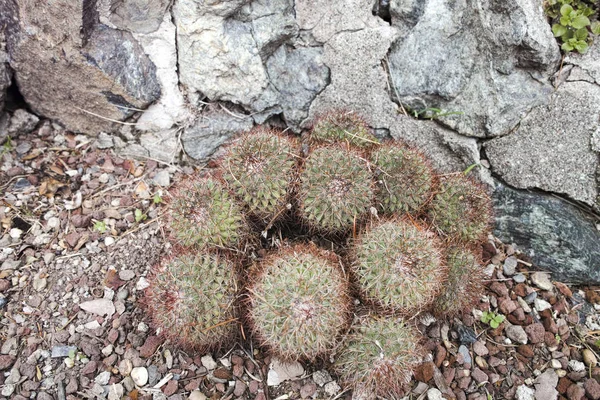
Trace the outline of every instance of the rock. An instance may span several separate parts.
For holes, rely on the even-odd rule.
[[[136,288],[139,292],[140,291],[144,290],[150,286],[150,285],[146,278],[141,276],[136,284]]]
[[[530,342],[533,344],[541,343],[544,339],[544,335],[545,331],[544,326],[540,323],[535,323],[525,327],[525,332],[526,332]]]
[[[97,375],[94,381],[98,384],[104,386],[102,385],[107,385],[111,376],[111,373],[108,371],[104,371]]]
[[[144,358],[148,358],[152,356],[156,352],[158,348],[164,341],[163,337],[155,336],[148,336],[143,344],[139,350],[140,356]]]
[[[148,381],[148,372],[146,368],[144,367],[136,367],[134,368],[133,368],[130,375],[132,379],[136,386],[141,387],[143,387]]]
[[[535,388],[535,400],[556,400],[558,396],[558,391],[555,389],[558,383],[559,378],[556,373],[553,369],[547,369],[546,371],[537,377],[534,384]]]
[[[329,373],[325,370],[320,370],[313,373],[312,378],[315,383],[316,384],[321,387],[322,387],[327,383],[331,381],[332,381],[332,379]]]
[[[72,1],[60,0],[47,5],[46,12],[40,15],[36,5],[25,0],[18,0],[4,3],[0,26],[7,25],[7,49],[21,94],[36,113],[59,121],[71,131],[94,133],[114,130],[115,126],[110,120],[122,120],[134,114],[132,108],[142,109],[160,96],[160,88],[156,80],[155,67],[129,32],[112,29],[98,22],[96,3],[88,3],[82,0]]]
[[[132,370],[133,370],[133,365],[131,360],[127,359],[122,359],[124,360],[121,360],[118,366],[119,373],[124,377],[126,377],[130,375]]]
[[[516,395],[516,399],[519,400],[536,400],[534,396],[535,392],[534,389],[530,388],[525,385],[521,385],[517,388]]]
[[[121,400],[124,394],[124,389],[123,385],[116,383],[118,384],[113,384],[109,386],[108,395],[108,400]]]
[[[59,358],[68,357],[70,352],[76,353],[74,352],[78,351],[76,346],[66,346],[62,345],[60,346],[53,346],[51,350],[51,357],[54,358]]]
[[[438,120],[465,135],[482,137],[507,134],[533,106],[546,103],[553,89],[548,80],[558,64],[560,54],[542,9],[536,0],[519,0],[511,3],[510,7],[498,4],[480,3],[472,4],[473,12],[466,12],[468,6],[466,1],[429,0],[418,2],[390,2],[392,25],[400,30],[400,36],[390,49],[389,58],[391,81],[394,86],[393,92],[400,102],[417,111],[433,107],[449,112],[460,112],[461,114],[439,117]],[[537,71],[533,77],[530,72],[533,67]]]
[[[106,315],[110,317],[114,314],[116,310],[114,305],[112,301],[104,298],[100,299],[96,299],[84,302],[79,304],[79,307],[84,311],[102,316]]]
[[[583,362],[575,360],[570,360],[568,363],[570,369],[575,372],[582,372],[586,370],[585,365]]]
[[[105,19],[108,22],[114,25],[119,29],[137,33],[152,33],[158,29],[170,3],[168,0],[125,0],[112,3],[110,9],[105,11],[105,15],[100,16],[101,20]]]
[[[170,186],[170,178],[169,173],[167,170],[163,169],[163,170],[158,171],[153,178],[152,178],[155,184],[162,187],[166,187]]]
[[[183,147],[188,155],[197,160],[202,160],[208,157],[222,144],[234,135],[251,129],[253,125],[252,119],[243,115],[237,118],[226,112],[221,110],[202,114],[196,123],[185,130],[182,136]]]
[[[589,367],[595,367],[597,363],[597,359],[593,352],[586,348],[582,351],[583,362]]]
[[[588,397],[589,397],[594,400],[596,400],[600,399],[600,385],[595,379],[591,378],[585,381],[584,386],[585,391]]]
[[[273,359],[271,363],[267,378],[267,384],[270,386],[277,386],[281,383],[298,377],[304,373],[304,369],[302,365],[298,362],[283,362],[277,359]]]
[[[112,136],[108,134],[105,132],[100,132],[96,140],[96,146],[100,149],[108,149],[113,147],[114,145]]]
[[[13,365],[16,360],[16,357],[12,355],[0,355],[0,370],[5,370],[9,368]]]
[[[535,285],[542,290],[551,291],[554,287],[551,281],[550,282],[550,277],[548,273],[542,272],[536,272],[532,274],[531,274],[530,278],[534,284]]]
[[[324,389],[325,393],[331,398],[338,394],[341,389],[341,388],[337,382],[333,381],[332,381],[325,384]]]
[[[199,390],[195,390],[191,392],[188,398],[188,400],[205,400],[207,399],[205,395],[201,392]]]
[[[574,199],[591,205],[595,204],[598,193],[596,185],[596,171],[599,165],[598,154],[590,148],[591,137],[596,130],[595,121],[600,120],[600,110],[593,106],[600,101],[600,87],[586,82],[567,82],[560,86],[555,93],[550,106],[543,106],[533,109],[520,123],[518,128],[510,135],[486,142],[485,151],[493,170],[510,185],[519,188],[539,188],[543,190],[565,194]],[[555,119],[556,115],[569,116]]]
[[[39,118],[35,115],[34,115],[23,109],[18,109],[14,111],[14,112],[10,120],[10,123],[8,127],[8,135],[12,137],[12,138],[17,137],[22,134],[26,134],[31,132],[35,128],[39,121]]]
[[[567,393],[567,397],[571,400],[583,400],[585,396],[585,392],[584,388],[581,387],[576,384],[573,384],[568,388]]]
[[[444,399],[442,395],[441,391],[435,388],[429,388],[431,389],[427,390],[427,399],[430,400],[442,400]]]
[[[553,279],[577,283],[600,284],[600,234],[593,221],[586,216],[577,208],[553,196],[516,190],[499,184],[493,195],[496,220],[494,234],[505,243],[514,243],[538,266],[553,272]]]
[[[266,62],[267,71],[277,104],[280,106],[287,124],[297,130],[303,121],[308,115],[310,105],[314,99],[326,86],[329,82],[329,70],[323,61],[323,49],[316,47],[305,47],[295,48],[284,45],[279,48]]]
[[[539,312],[550,309],[552,308],[551,304],[544,300],[539,298],[535,298],[534,301],[534,308]]]
[[[527,344],[528,338],[527,339],[527,334],[523,328],[522,326],[516,325],[510,325],[505,328],[505,330],[506,336],[516,343]]]
[[[517,261],[516,257],[512,256],[506,258],[503,264],[503,271],[504,275],[509,276],[511,276],[515,274],[517,265]]]
[[[458,350],[459,352],[463,357],[464,363],[468,364],[472,364],[472,359],[470,353],[468,349],[465,345],[460,345]]]
[[[211,355],[207,354],[201,358],[201,362],[204,367],[208,370],[211,371],[217,368],[217,364]]]
[[[12,72],[9,66],[8,61],[8,56],[6,52],[6,39],[4,34],[4,30],[0,30],[0,115],[4,107],[4,102],[6,91],[10,85],[12,77]],[[2,128],[2,124],[0,120],[0,142],[4,140],[5,134],[5,130]]]
[[[134,279],[136,275],[134,271],[130,270],[122,270],[120,271],[119,272],[119,278],[124,281],[128,281]]]

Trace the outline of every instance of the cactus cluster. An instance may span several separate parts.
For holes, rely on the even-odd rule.
[[[418,312],[430,312],[443,318],[460,313],[478,299],[482,286],[481,268],[477,248],[488,234],[491,217],[490,197],[482,186],[461,174],[439,175],[421,153],[402,143],[380,143],[357,113],[332,112],[318,118],[309,134],[299,139],[273,129],[259,128],[243,134],[226,148],[211,170],[176,186],[168,203],[167,229],[174,244],[173,254],[163,259],[153,270],[146,300],[155,326],[176,343],[193,349],[215,348],[231,339],[238,332],[246,332],[266,351],[283,360],[335,360],[333,366],[345,383],[354,389],[356,398],[397,397],[423,353],[413,317]],[[351,319],[353,311],[366,317]]]

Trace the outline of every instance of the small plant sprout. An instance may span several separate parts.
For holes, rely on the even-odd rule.
[[[495,329],[499,327],[501,323],[505,320],[505,316],[501,314],[496,314],[495,312],[491,311],[484,311],[481,317],[481,322],[482,322],[489,325],[492,329]]]
[[[147,215],[143,213],[141,209],[135,209],[134,214],[136,224],[137,223],[139,223],[147,219]]]
[[[600,27],[597,21],[591,22],[589,17],[596,13],[593,6],[581,0],[549,0],[547,3],[546,14],[552,18],[555,23],[552,26],[553,35],[562,41],[561,49],[567,53],[575,50],[580,53],[585,53],[588,49],[590,40],[588,27],[594,34],[600,33]]]
[[[159,204],[163,202],[162,195],[162,193],[160,192],[156,192],[158,193],[155,193],[152,200],[154,204]]]
[[[96,220],[95,222],[94,220],[93,230],[98,232],[102,234],[106,232],[108,228],[107,227],[106,223],[104,221]]]

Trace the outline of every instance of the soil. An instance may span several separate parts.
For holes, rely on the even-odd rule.
[[[169,186],[193,172],[193,168],[165,164],[152,160],[135,160],[118,157],[111,149],[100,149],[95,139],[71,134],[46,121],[29,133],[18,136],[0,150],[0,324],[0,394],[1,398],[30,399],[130,398],[135,399],[325,399],[352,398],[326,362],[316,365],[298,363],[285,367],[253,345],[250,337],[217,354],[196,354],[183,351],[164,341],[151,325],[142,303],[148,272],[169,248],[161,222],[164,212],[162,200]],[[405,395],[410,399],[600,399],[600,369],[597,364],[600,333],[598,289],[580,288],[553,281],[547,273],[539,272],[511,246],[491,238],[482,250],[486,260],[487,285],[485,294],[475,309],[447,322],[424,314],[415,316],[430,353],[415,373]],[[483,312],[506,316],[497,329],[481,321]]]

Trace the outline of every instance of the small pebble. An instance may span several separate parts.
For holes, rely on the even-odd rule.
[[[570,360],[568,363],[570,369],[575,372],[580,372],[585,371],[585,364],[582,362],[575,360]]]
[[[591,367],[595,367],[597,363],[597,359],[593,352],[587,348],[582,351],[582,353],[583,361],[586,365]]]
[[[504,275],[509,276],[511,276],[515,274],[517,265],[517,260],[516,258],[512,256],[507,258],[504,262],[503,267],[503,271]]]
[[[517,283],[522,283],[526,281],[526,277],[522,274],[519,273],[513,276],[513,280]]]
[[[130,375],[132,379],[136,386],[141,387],[145,385],[148,381],[148,372],[146,368],[144,367],[135,367],[137,368],[133,368]]]
[[[436,388],[430,388],[427,392],[427,399],[430,400],[443,400],[442,394],[441,391]]]
[[[530,278],[534,285],[543,290],[547,291],[551,291],[554,287],[551,281],[550,282],[550,277],[548,273],[542,272],[536,272],[532,274],[531,273]]]
[[[119,278],[124,281],[128,281],[133,279],[136,275],[134,271],[130,270],[122,270],[120,271],[119,272]]]

